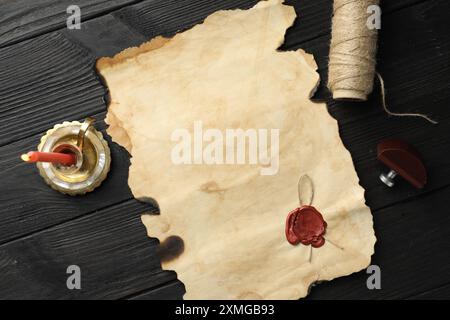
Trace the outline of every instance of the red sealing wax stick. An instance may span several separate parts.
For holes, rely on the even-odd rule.
[[[320,248],[325,244],[325,240],[324,236],[326,232],[327,224],[324,220],[320,212],[315,208],[311,206],[302,206],[290,212],[286,220],[286,227],[285,231],[288,242],[293,245],[301,243],[304,245],[310,245],[315,248]]]
[[[65,153],[56,153],[40,152],[32,151],[25,154],[24,153],[21,157],[22,160],[29,163],[43,162],[47,162],[55,164],[60,164],[66,166],[76,165],[77,160],[75,154]]]

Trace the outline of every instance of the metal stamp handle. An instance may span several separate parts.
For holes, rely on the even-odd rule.
[[[95,119],[93,118],[87,118],[83,124],[81,126],[78,134],[77,143],[77,147],[82,151],[84,146],[84,142],[86,134],[89,129],[95,121]]]

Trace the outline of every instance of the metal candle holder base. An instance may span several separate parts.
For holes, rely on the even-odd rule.
[[[62,193],[74,196],[77,195],[82,195],[92,191],[100,185],[106,177],[110,169],[111,157],[109,148],[101,133],[92,126],[94,119],[88,119],[83,123],[76,121],[58,124],[52,129],[48,131],[42,138],[38,148],[39,152],[48,152],[75,153],[77,161],[75,165],[69,167],[58,164],[39,162],[37,164],[40,174],[48,184],[54,189]]]

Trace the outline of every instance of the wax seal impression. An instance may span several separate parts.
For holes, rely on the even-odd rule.
[[[323,246],[325,242],[324,236],[326,232],[327,224],[318,210],[311,206],[302,206],[290,212],[286,220],[286,227],[285,231],[288,242],[293,245],[297,245],[300,243],[304,245],[310,245],[315,248],[318,248]]]
[[[312,205],[314,198],[314,186],[311,179],[308,175],[304,175],[299,179],[298,186],[298,194],[300,203],[300,207],[290,212],[286,220],[285,232],[288,242],[293,245],[297,245],[300,243],[304,245],[310,245],[315,248],[318,248],[324,245],[325,241],[324,235],[326,231],[327,225],[321,213],[314,207]]]

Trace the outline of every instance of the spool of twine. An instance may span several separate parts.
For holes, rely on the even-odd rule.
[[[368,96],[372,92],[375,77],[377,44],[378,33],[376,28],[369,28],[367,23],[369,17],[368,8],[372,5],[379,5],[379,0],[334,0],[334,14],[332,24],[332,38],[330,47],[329,64],[329,75],[328,86],[333,95],[333,98],[337,100],[345,100],[366,101]]]

